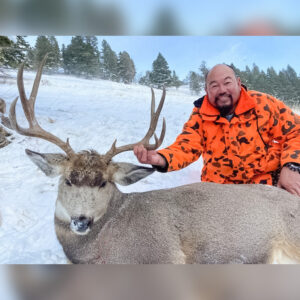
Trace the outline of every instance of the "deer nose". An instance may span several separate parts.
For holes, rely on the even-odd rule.
[[[94,219],[83,216],[78,216],[80,217],[72,217],[71,220],[71,229],[75,232],[81,234],[86,234],[89,230],[93,222],[93,220]]]

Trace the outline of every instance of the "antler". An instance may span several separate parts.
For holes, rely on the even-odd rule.
[[[13,101],[10,107],[10,113],[9,117],[12,128],[19,133],[26,136],[35,137],[43,139],[55,144],[63,150],[69,157],[75,154],[69,143],[69,139],[67,139],[67,142],[64,142],[57,137],[41,128],[36,119],[34,109],[35,103],[40,81],[41,80],[42,70],[48,55],[46,54],[39,66],[33,86],[29,100],[26,97],[25,91],[24,87],[23,76],[24,63],[22,63],[19,69],[17,77],[17,83],[20,97],[24,113],[29,124],[29,128],[23,128],[18,125],[16,118],[16,104],[18,100],[18,97]]]
[[[111,147],[111,148],[105,155],[105,161],[109,162],[114,156],[122,152],[133,150],[134,146],[138,145],[139,144],[143,144],[146,149],[149,150],[154,150],[158,148],[162,143],[165,135],[166,126],[164,117],[163,122],[161,134],[159,140],[157,137],[155,133],[154,133],[156,128],[159,117],[160,114],[164,103],[166,92],[164,87],[163,92],[163,93],[159,104],[156,113],[155,110],[155,97],[153,89],[151,88],[152,97],[151,106],[151,118],[150,125],[148,131],[143,139],[137,143],[125,145],[117,148],[116,145],[117,140],[115,140]],[[155,139],[155,144],[150,144],[149,141],[153,134]]]

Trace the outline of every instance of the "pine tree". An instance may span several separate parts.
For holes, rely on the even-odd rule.
[[[119,53],[118,62],[118,76],[121,82],[127,83],[131,83],[133,80],[135,76],[136,72],[133,60],[130,58],[129,54],[125,51]]]
[[[0,34],[0,77],[5,77],[7,76],[4,72],[2,68],[2,67],[6,65],[5,52],[13,43],[7,36],[1,36]]]
[[[176,89],[182,85],[183,84],[182,81],[180,81],[175,71],[176,70],[173,70],[172,75],[172,83],[171,85],[176,87]]]
[[[14,44],[12,40],[11,40],[6,36],[0,36],[0,65],[2,66],[6,64],[5,53],[7,50],[8,49]]]
[[[72,74],[80,76],[80,75],[84,75],[86,71],[86,62],[84,58],[85,50],[85,44],[82,36],[76,36],[72,38],[71,42],[63,51],[63,66],[66,74]]]
[[[51,45],[51,50],[48,56],[48,66],[51,67],[51,71],[57,72],[57,71],[61,65],[61,55],[57,40],[56,40],[55,36],[51,36],[48,38]]]
[[[99,75],[100,71],[100,53],[98,49],[98,41],[96,37],[94,36],[86,36],[84,39],[86,46],[85,54],[84,54],[86,62],[86,75],[94,77]]]
[[[29,47],[27,53],[26,59],[27,63],[27,67],[30,69],[34,69],[35,65],[35,48],[31,47]]]
[[[99,56],[99,52],[97,44],[97,38],[93,36],[86,36],[84,37],[80,36],[76,36],[72,38],[71,42],[66,48],[64,44],[62,48],[63,65],[64,71],[68,74],[72,74],[80,76],[85,76],[86,78],[98,76],[100,68]]]
[[[276,97],[278,97],[278,91],[279,93],[278,84],[278,76],[276,72],[273,67],[269,67],[267,70],[266,77],[266,93],[270,94]]]
[[[46,54],[51,52],[52,50],[52,46],[49,40],[46,36],[38,36],[38,37],[35,44],[35,67],[37,68],[40,63]],[[46,70],[51,69],[51,60],[49,59],[47,59],[44,69]]]
[[[152,73],[149,71],[147,71],[145,75],[146,76],[141,77],[139,81],[139,84],[149,86],[151,85],[150,74]]]
[[[200,74],[196,74],[198,75],[198,78],[201,90],[202,89],[206,88],[205,87],[206,78],[209,71],[208,69],[205,61],[202,61],[199,68]]]
[[[100,57],[101,69],[101,77],[104,79],[112,80],[114,81],[118,81],[119,77],[118,76],[118,59],[116,53],[112,50],[110,46],[105,39],[102,42],[102,48]]]
[[[162,55],[163,54],[159,53],[158,56],[155,61],[153,61],[152,67],[152,71],[150,74],[150,80],[152,85],[158,88],[161,88],[165,86],[165,87],[170,85],[172,81],[171,76],[171,72],[169,69],[168,63]]]
[[[288,65],[286,69],[286,70],[281,71],[283,72],[286,79],[286,83],[285,90],[286,94],[285,96],[285,100],[292,105],[295,105],[299,104],[300,100],[299,89],[299,85],[300,81],[298,77],[297,78],[297,74],[293,68],[289,65]]]
[[[14,54],[16,62],[16,66],[14,67],[18,67],[22,62],[25,62],[25,66],[28,67],[29,65],[27,60],[26,60],[28,53],[28,52],[30,49],[30,44],[25,41],[24,37],[20,36],[17,36],[17,41],[15,44],[15,48]]]
[[[58,44],[56,39],[55,36],[38,36],[36,42],[34,51],[30,51],[30,56],[34,55],[34,65],[36,69],[46,54],[48,53],[48,57],[45,63],[45,65],[44,69],[49,72],[57,72],[57,71],[61,65],[61,56]]]
[[[16,42],[11,41],[9,42],[9,46],[2,49],[2,64],[13,68],[17,68],[21,63],[25,61],[27,67],[27,64],[25,60],[26,55],[29,48],[29,44],[26,42],[22,36],[17,36],[16,38]],[[7,43],[7,39],[3,39],[4,42]]]
[[[198,95],[203,87],[203,82],[200,80],[202,80],[201,75],[193,71],[191,71],[189,75],[189,87],[191,92],[197,95]]]

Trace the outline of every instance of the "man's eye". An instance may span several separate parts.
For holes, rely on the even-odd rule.
[[[65,179],[65,184],[69,186],[72,186],[71,182],[67,179]]]

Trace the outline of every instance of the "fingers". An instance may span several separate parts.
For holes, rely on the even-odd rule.
[[[292,194],[300,197],[300,187],[299,187],[295,185],[290,185],[292,186],[287,185],[283,185],[279,179],[279,183],[278,181],[277,186],[278,187],[287,191]]]
[[[138,145],[134,147],[133,151],[137,158],[140,163],[147,164],[156,165],[164,167],[166,164],[165,160],[154,150],[148,150],[142,145]]]
[[[283,187],[280,182],[281,181],[278,181],[277,186],[277,187],[282,188],[283,188]]]
[[[148,152],[143,145],[138,145],[134,147],[134,154],[135,154],[137,158],[140,163],[146,163],[144,164],[151,163],[150,161],[149,163],[147,152]]]

